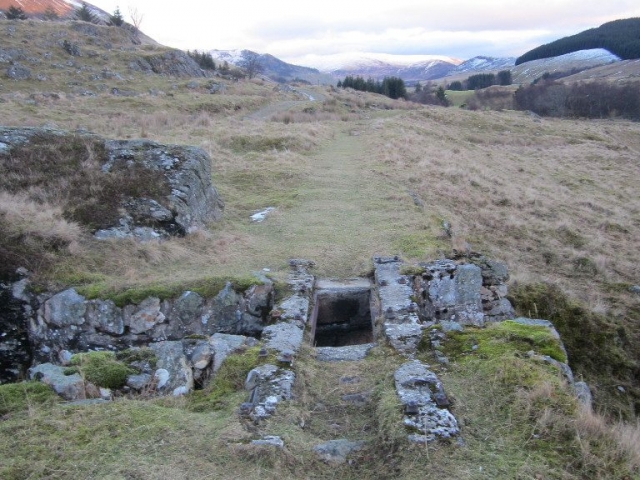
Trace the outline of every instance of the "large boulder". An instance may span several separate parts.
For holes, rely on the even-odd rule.
[[[26,309],[30,309],[30,305],[15,292],[26,279],[13,285],[0,283],[0,384],[17,381],[23,377],[31,361],[31,346],[28,334],[28,321]]]
[[[132,199],[123,205],[126,215],[119,225],[112,227],[116,231],[131,230],[135,224],[156,227],[164,226],[165,232],[182,234],[190,232],[207,223],[221,219],[224,207],[224,203],[211,182],[211,159],[201,148],[186,146],[164,145],[145,140],[109,140],[104,143],[108,160],[102,168],[106,173],[115,168],[130,165],[140,166],[151,171],[162,172],[170,188],[170,194],[164,199],[150,199],[144,198]]]
[[[94,205],[90,203],[79,205],[77,198],[62,205],[63,211],[95,231],[96,237],[101,239],[130,237],[145,241],[175,235],[184,235],[222,217],[224,203],[211,182],[211,158],[200,148],[189,146],[166,145],[146,140],[106,140],[84,131],[71,132],[48,128],[22,128],[0,127],[0,156],[17,154],[26,148],[44,155],[51,146],[82,142],[91,143],[97,161],[97,165],[82,163],[82,158],[70,160],[77,162],[77,170],[89,169],[97,191],[109,191],[109,197],[93,199],[99,204]],[[0,174],[8,174],[5,170],[18,167],[4,166]],[[61,188],[53,178],[51,188]],[[73,168],[64,175],[72,176]],[[38,187],[48,189],[46,184]]]
[[[193,59],[184,52],[179,50],[172,50],[166,52],[147,55],[139,58],[128,65],[131,70],[176,77],[206,77],[207,75]]]

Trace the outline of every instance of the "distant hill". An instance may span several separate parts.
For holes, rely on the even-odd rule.
[[[477,73],[497,71],[510,69],[514,66],[515,58],[513,57],[508,57],[500,58],[484,56],[477,56],[463,62],[452,70],[448,75],[456,75],[466,73],[473,74]]]
[[[260,63],[263,68],[262,74],[275,81],[280,81],[303,80],[312,83],[333,83],[332,78],[313,68],[295,65],[283,61],[269,54],[258,54]],[[227,62],[232,65],[241,66],[246,55],[256,53],[249,50],[211,50],[210,53],[216,62]]]
[[[28,15],[38,17],[44,15],[47,10],[52,9],[60,18],[73,18],[76,9],[81,8],[82,2],[74,0],[0,0],[0,10],[4,11],[11,6],[16,6],[21,8]],[[103,21],[107,21],[110,14],[88,2],[86,2],[88,7],[94,15]]]
[[[511,69],[512,73],[513,82],[522,84],[529,83],[542,76],[546,73],[559,77],[567,77],[582,72],[587,72],[595,68],[600,66],[620,63],[620,58],[604,49],[592,49],[590,50],[582,50],[555,57],[529,61],[521,64]]]
[[[630,18],[606,23],[597,28],[590,29],[575,35],[566,37],[538,47],[526,53],[518,58],[515,63],[517,65],[534,60],[559,56],[582,50],[597,49],[605,49],[624,60],[640,58],[640,18]]]
[[[348,75],[381,80],[385,77],[395,76],[401,78],[406,82],[424,81],[442,77],[462,61],[450,57],[434,55],[398,55],[374,53],[352,52],[338,54],[324,55],[309,54],[301,59],[304,64],[316,67],[322,72],[329,74],[335,79],[341,79]]]

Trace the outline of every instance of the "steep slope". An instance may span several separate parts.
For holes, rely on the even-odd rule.
[[[326,75],[322,75],[317,69],[292,64],[283,61],[269,54],[258,54],[249,50],[211,50],[210,53],[216,62],[221,63],[226,61],[230,64],[237,66],[243,66],[247,55],[258,55],[258,60],[262,68],[262,74],[274,80],[278,81],[303,80],[312,83],[332,83],[332,79]]]
[[[26,14],[34,16],[41,16],[51,9],[62,18],[72,18],[76,9],[80,7],[82,2],[74,0],[0,0],[0,10],[5,10],[13,5],[21,8]],[[87,2],[85,2],[91,11],[100,19],[104,21],[108,20],[109,14],[103,10]]]
[[[602,49],[593,49],[591,50],[582,50],[555,57],[529,61],[516,66],[512,70],[512,74],[514,83],[525,83],[530,82],[540,77],[547,72],[551,74],[558,73],[569,75],[601,66],[618,63],[620,62],[620,58],[606,50]]]
[[[513,67],[516,58],[509,57],[505,58],[500,58],[484,56],[477,56],[465,61],[457,66],[449,72],[449,75],[455,75],[467,73],[472,74],[484,72],[489,72],[509,69]]]
[[[597,28],[593,28],[571,36],[537,47],[521,56],[516,61],[516,65],[535,60],[553,57],[588,49],[605,49],[623,59],[631,59],[640,58],[640,18],[632,18],[608,22]]]

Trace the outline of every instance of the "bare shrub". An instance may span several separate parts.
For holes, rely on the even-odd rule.
[[[5,192],[0,192],[0,278],[11,277],[18,267],[24,267],[36,274],[50,266],[58,255],[67,253],[81,238],[81,228],[75,223],[69,222],[63,218],[63,213],[61,208],[31,200],[24,194],[12,194]]]
[[[468,99],[467,106],[470,110],[484,110],[482,109],[500,111],[514,108],[514,96],[512,90],[499,87],[490,87],[482,90],[476,90],[473,96]]]
[[[144,197],[162,198],[169,193],[169,187],[164,180],[162,172],[150,170],[142,166],[118,163],[107,173],[100,169],[106,159],[102,142],[93,138],[74,136],[59,136],[46,134],[34,137],[29,144],[12,149],[9,155],[0,158],[0,189],[13,193],[25,192],[31,200],[54,205],[61,207],[65,218],[79,223],[95,230],[113,225],[120,216],[119,210],[124,199]]]

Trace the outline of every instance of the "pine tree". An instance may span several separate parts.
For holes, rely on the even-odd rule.
[[[52,9],[54,8],[50,6],[44,11],[43,16],[43,18],[48,21],[52,21],[60,19],[59,18],[59,16],[55,9]]]
[[[120,27],[124,25],[124,19],[119,9],[119,7],[117,7],[113,14],[109,16],[109,25],[112,26]]]
[[[76,10],[75,14],[75,18],[78,20],[87,22],[92,23],[98,23],[98,19],[96,17],[91,11],[86,3],[87,2],[82,2],[82,7]]]
[[[12,20],[14,19],[19,20],[23,20],[27,19],[27,16],[24,11],[20,7],[16,7],[12,5],[6,10],[5,14],[7,19]]]

